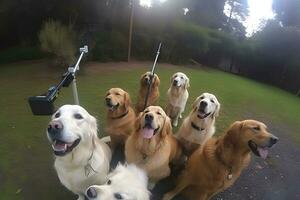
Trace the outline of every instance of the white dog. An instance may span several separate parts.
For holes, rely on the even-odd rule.
[[[191,85],[189,83],[189,79],[184,73],[180,72],[177,72],[172,76],[171,81],[171,85],[167,93],[167,99],[166,114],[171,118],[173,127],[176,127],[178,123],[178,118],[181,118],[181,115],[184,111],[189,95],[187,88]]]
[[[80,200],[84,200],[84,195],[88,186],[95,184],[101,184],[105,183],[107,175],[109,171],[109,164],[111,157],[111,152],[108,146],[97,137],[97,124],[96,119],[92,116],[82,107],[75,105],[64,105],[53,114],[52,119],[48,126],[47,135],[49,140],[52,144],[52,146],[55,156],[55,161],[54,165],[61,183],[72,192],[78,195]]]
[[[189,155],[201,145],[205,143],[215,132],[215,118],[219,115],[220,105],[217,99],[213,94],[207,93],[203,93],[194,101],[192,110],[188,117],[185,118],[183,123],[178,131],[177,136],[179,140],[183,147],[185,154]]]
[[[105,185],[95,185],[91,186],[87,189],[86,194],[89,200],[112,200],[116,199],[129,200],[150,200],[150,193],[147,189],[147,178],[146,174],[143,170],[139,168],[134,165],[118,165],[116,169],[108,175],[108,179]]]

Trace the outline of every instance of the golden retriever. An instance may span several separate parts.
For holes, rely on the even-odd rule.
[[[54,165],[61,183],[68,189],[79,196],[78,200],[84,200],[84,195],[88,186],[95,184],[101,184],[105,183],[107,175],[109,171],[109,164],[111,157],[111,152],[108,146],[97,137],[97,126],[96,119],[92,116],[83,108],[77,105],[64,105],[57,110],[53,115],[51,120],[48,126],[47,133],[48,138],[52,145],[55,156],[55,160]]]
[[[125,146],[125,155],[127,163],[133,163],[146,171],[151,182],[154,183],[170,175],[170,169],[169,164],[170,162],[179,160],[181,154],[181,150],[177,141],[175,137],[173,136],[171,123],[169,118],[161,107],[157,106],[149,106],[144,112],[140,113],[139,117],[137,118],[135,126],[136,130],[128,139]]]
[[[148,88],[149,83],[150,85],[150,80],[152,75],[151,72],[147,72],[141,76],[140,81],[140,86],[136,104],[135,109],[136,113],[138,113],[143,112],[144,108],[145,100]],[[150,105],[156,105],[158,101],[160,93],[159,94],[159,89],[160,81],[159,77],[155,74],[153,78],[151,88],[150,86],[150,91],[146,107],[147,107]]]
[[[184,73],[180,72],[177,72],[172,76],[171,81],[171,85],[167,92],[167,99],[166,114],[171,118],[172,124],[175,128],[178,124],[178,119],[182,117],[181,116],[184,111],[189,95],[187,88],[191,85],[189,83],[189,79]]]
[[[179,177],[175,189],[165,194],[163,200],[170,200],[177,194],[182,192],[188,199],[195,200],[204,200],[209,199],[217,193],[230,187],[237,179],[240,175],[243,169],[248,166],[251,156],[251,152],[260,157],[266,158],[268,154],[268,148],[272,147],[278,140],[278,138],[268,132],[266,125],[258,121],[252,120],[247,120],[243,121],[238,121],[232,124],[226,133],[222,136],[218,138],[210,138],[203,146],[198,148],[192,155],[188,161],[186,168]]]
[[[108,175],[108,179],[105,185],[94,185],[89,187],[86,192],[86,195],[89,200],[112,200],[116,199],[129,200],[150,200],[150,193],[147,188],[148,178],[146,174],[143,170],[139,168],[134,165],[118,165],[115,170]]]
[[[198,147],[200,145],[204,144],[215,132],[215,125],[214,127],[216,117],[219,116],[220,104],[214,94],[207,93],[203,93],[194,101],[191,112],[188,117],[185,118],[180,128],[177,133],[177,136],[184,149],[184,153],[187,155],[191,155]]]
[[[134,130],[135,117],[135,113],[131,106],[131,102],[129,94],[125,91],[120,88],[112,88],[106,93],[105,100],[107,108],[107,115],[106,119],[107,121],[106,132],[110,135],[111,141],[111,147],[113,151],[117,145],[124,145],[127,138]]]

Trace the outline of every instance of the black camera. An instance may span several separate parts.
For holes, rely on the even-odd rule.
[[[68,71],[64,74],[63,74],[61,82],[56,86],[53,86],[49,88],[47,93],[41,95],[29,97],[28,101],[31,108],[33,114],[36,115],[52,115],[55,111],[54,102],[58,94],[61,87],[67,87],[70,85],[74,78],[74,74]]]

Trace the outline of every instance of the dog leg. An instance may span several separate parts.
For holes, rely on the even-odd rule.
[[[176,185],[175,189],[174,189],[171,191],[167,193],[163,196],[162,200],[170,200],[172,199],[183,190],[189,185],[189,184],[183,176],[180,180],[182,180]]]

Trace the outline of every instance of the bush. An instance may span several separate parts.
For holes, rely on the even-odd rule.
[[[0,64],[8,63],[13,62],[25,60],[29,60],[40,59],[44,57],[45,56],[40,50],[38,47],[33,47],[17,46],[19,47],[14,47],[4,50],[0,51]]]
[[[39,34],[39,40],[41,45],[41,49],[44,51],[49,53],[53,55],[55,60],[57,64],[63,64],[61,65],[69,64],[73,62],[74,62],[76,50],[76,45],[75,43],[76,35],[73,29],[73,26],[71,25],[66,26],[57,21],[53,21],[52,20],[45,22]]]
[[[105,61],[103,62],[114,61],[123,61],[127,60],[127,48],[128,44],[127,37],[123,34],[119,32],[115,31],[103,31],[95,35],[95,43],[94,47],[91,51],[92,55],[92,59],[99,61]]]

